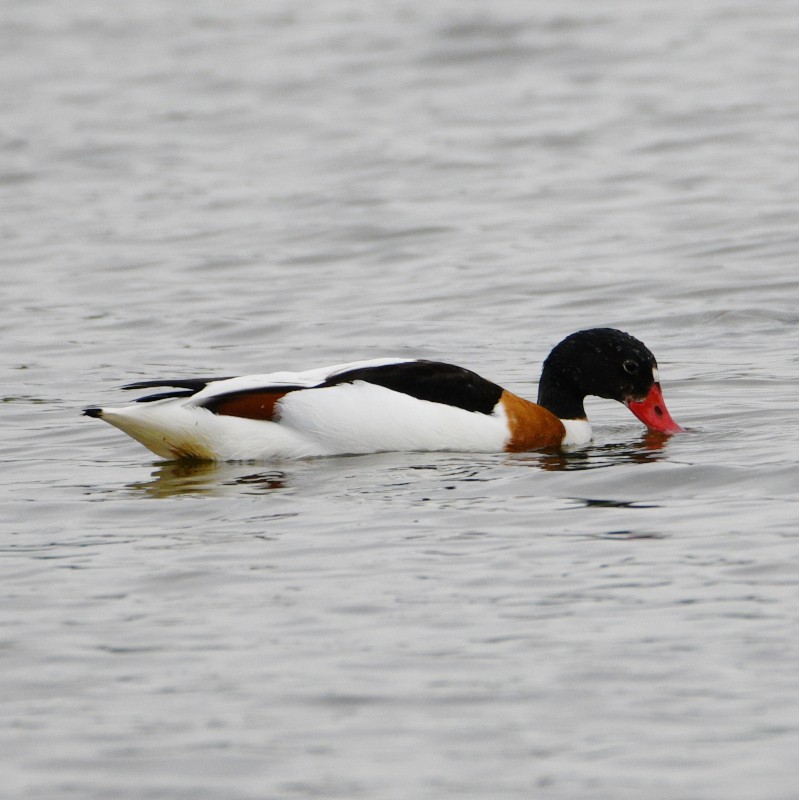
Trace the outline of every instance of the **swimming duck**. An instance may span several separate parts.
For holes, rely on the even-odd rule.
[[[109,422],[163,458],[225,461],[278,459],[394,451],[514,452],[586,444],[592,436],[583,401],[587,395],[616,400],[627,406],[650,430],[669,434],[683,430],[672,418],[664,404],[655,357],[641,341],[626,333],[608,327],[575,332],[556,345],[544,362],[536,404],[525,399],[467,369],[438,361],[389,358],[353,362],[299,372],[283,372],[235,377],[144,380],[121,388],[131,390],[161,389],[120,408],[86,407],[83,414]]]

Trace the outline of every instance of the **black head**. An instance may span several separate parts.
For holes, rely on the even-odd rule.
[[[597,328],[573,333],[555,347],[545,361],[539,387],[538,403],[544,406],[562,419],[585,419],[583,401],[586,395],[591,395],[624,402],[643,400],[658,379],[656,360],[648,348],[640,341],[624,332],[609,328]]]

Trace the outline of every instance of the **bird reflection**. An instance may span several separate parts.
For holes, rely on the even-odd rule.
[[[250,463],[224,463],[208,461],[178,461],[161,463],[153,473],[150,480],[130,484],[128,488],[159,498],[183,495],[216,495],[229,493],[231,488],[239,492],[258,493],[284,489],[288,486],[286,473],[280,470],[273,469],[258,471],[257,466]]]
[[[548,472],[596,469],[626,463],[651,463],[663,458],[669,436],[648,431],[635,440],[595,444],[573,450],[543,451],[508,454],[429,453],[374,454],[307,461],[284,469],[272,468],[260,469],[263,465],[246,462],[231,463],[204,461],[161,462],[148,480],[127,485],[129,489],[157,498],[191,495],[263,494],[297,487],[298,482],[304,485],[308,473],[317,474],[313,463],[325,465],[324,473],[341,471],[344,459],[348,464],[350,477],[362,471],[374,491],[375,476],[381,474],[381,470],[388,470],[383,490],[397,485],[395,473],[398,469],[405,474],[402,486],[414,482],[411,472],[419,469],[430,470],[450,480],[465,482],[491,480],[497,476],[494,470],[499,464],[530,467]]]
[[[669,440],[669,436],[661,433],[647,430],[637,440],[620,443],[617,442],[590,446],[572,450],[561,450],[527,454],[535,459],[533,465],[545,471],[562,471],[594,469],[622,463],[650,463],[663,459],[665,446]]]

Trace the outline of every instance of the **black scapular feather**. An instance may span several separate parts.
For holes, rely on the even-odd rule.
[[[418,399],[447,405],[485,414],[491,414],[499,400],[503,391],[501,387],[464,368],[440,362],[420,360],[352,369],[330,376],[320,387],[327,387],[359,380],[382,386],[391,390],[409,395]]]

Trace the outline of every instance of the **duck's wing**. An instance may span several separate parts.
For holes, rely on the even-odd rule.
[[[436,361],[422,360],[379,359],[363,362],[355,362],[303,372],[282,372],[210,381],[187,381],[156,384],[180,387],[176,391],[191,393],[193,404],[206,408],[218,414],[232,413],[237,416],[252,416],[260,419],[271,418],[273,404],[288,393],[308,389],[323,389],[360,382],[376,385],[418,399],[485,414],[493,412],[503,392],[501,387],[464,368]]]
[[[503,388],[465,368],[437,361],[389,358],[348,363],[300,372],[280,372],[236,377],[180,378],[138,381],[121,387],[129,391],[153,388],[169,388],[165,391],[139,397],[135,402],[142,403],[174,398],[191,398],[191,404],[208,409],[214,413],[258,419],[273,419],[277,402],[288,393],[308,389],[323,389],[361,381],[418,399],[490,415],[499,403]]]

